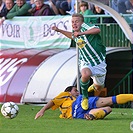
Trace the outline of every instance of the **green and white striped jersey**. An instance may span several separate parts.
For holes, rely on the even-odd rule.
[[[78,37],[74,38],[75,41],[78,46],[79,50],[79,61],[84,61],[85,64],[92,64],[90,65],[95,66],[99,64],[105,60],[106,52],[106,48],[103,44],[101,38],[102,37],[98,34],[90,34],[88,35],[82,35]],[[87,24],[83,23],[82,25],[81,32],[83,32],[87,30],[89,30],[95,27],[98,27],[96,26],[91,24]]]

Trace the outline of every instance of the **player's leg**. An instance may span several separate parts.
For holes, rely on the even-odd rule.
[[[133,94],[118,94],[120,95],[112,96],[112,103],[115,104],[124,104],[128,102],[133,101]]]
[[[80,85],[82,94],[83,100],[81,104],[82,108],[85,110],[89,109],[88,108],[88,91],[87,91],[89,84],[90,80],[89,82],[90,78],[91,72],[88,68],[84,68],[81,70],[81,74]]]
[[[114,104],[124,104],[128,102],[133,101],[133,94],[120,94],[115,96],[103,98],[100,97],[97,101],[96,104],[97,107],[101,107],[110,106]]]
[[[104,88],[104,84],[106,76],[106,64],[107,63],[103,62],[102,63],[96,66],[94,66],[92,71],[93,71],[91,78],[93,79],[93,84],[88,88],[88,92],[97,91],[99,91]]]
[[[109,107],[98,108],[96,109],[92,109],[89,113],[84,115],[84,118],[88,120],[92,120],[96,119],[94,120],[98,119],[102,119],[106,116],[112,111],[111,107],[107,106]]]

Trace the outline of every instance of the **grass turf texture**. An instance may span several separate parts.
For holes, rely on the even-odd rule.
[[[0,114],[0,133],[133,133],[133,131],[130,130],[130,122],[133,121],[133,115],[132,117],[133,109],[113,109],[112,113],[108,115],[105,119],[101,120],[95,120],[91,121],[79,119],[68,120],[66,119],[61,119],[57,116],[59,116],[59,110],[54,111],[50,110],[46,111],[44,116],[42,118],[35,120],[34,119],[36,113],[42,108],[41,106],[25,105],[19,105],[20,111],[19,109],[19,113],[17,117],[13,119],[7,119],[2,116],[2,114]],[[1,108],[1,104],[0,106]]]

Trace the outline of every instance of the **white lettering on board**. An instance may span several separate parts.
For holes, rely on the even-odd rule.
[[[26,58],[19,59],[17,58],[14,59],[10,58],[6,59],[2,58],[0,60],[0,86],[2,86],[10,80],[13,75],[14,75],[17,70],[19,65],[25,63],[23,62],[27,62],[28,59]]]

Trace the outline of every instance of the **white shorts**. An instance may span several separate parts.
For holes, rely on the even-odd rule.
[[[107,72],[106,68],[107,64],[106,65],[105,61],[104,61],[98,65],[94,66],[89,65],[91,64],[88,65],[82,62],[81,62],[80,66],[80,70],[82,70],[84,68],[89,68],[91,70],[92,74],[91,78],[93,79],[93,83],[97,85],[104,85],[105,80],[106,76],[106,72]]]

